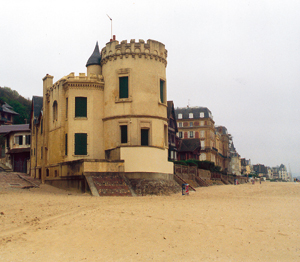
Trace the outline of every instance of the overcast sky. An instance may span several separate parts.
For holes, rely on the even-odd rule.
[[[80,1],[34,1],[1,1],[0,17],[0,87],[7,86],[19,92],[22,96],[30,98],[34,95],[42,95],[42,79],[47,73],[53,75],[55,81],[72,72],[86,72],[85,64],[92,52],[97,40],[101,49],[110,39],[111,25],[106,13],[113,19],[113,32],[119,41],[134,39],[153,39],[164,43],[168,52],[167,80],[168,100],[174,100],[175,107],[192,106],[207,106],[212,112],[216,125],[225,125],[232,136],[235,146],[242,158],[251,159],[252,164],[263,164],[269,166],[276,166],[282,163],[291,168],[293,175],[300,175],[300,0],[237,0],[153,1],[94,1],[90,0]]]

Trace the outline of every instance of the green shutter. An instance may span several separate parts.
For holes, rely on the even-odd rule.
[[[119,80],[119,98],[128,98],[128,78],[127,76],[125,77],[120,77]]]
[[[87,134],[85,133],[76,133],[75,136],[75,155],[87,155]]]
[[[128,142],[127,137],[127,125],[122,125],[121,127],[120,125],[121,133],[121,143],[126,143]]]
[[[75,97],[75,117],[87,117],[87,98],[85,97]]]
[[[148,146],[149,144],[149,129],[141,129],[141,145],[144,146]]]
[[[65,134],[65,155],[69,154],[68,153],[68,136],[69,135]]]
[[[160,97],[161,103],[164,103],[164,81],[162,80],[160,80]]]

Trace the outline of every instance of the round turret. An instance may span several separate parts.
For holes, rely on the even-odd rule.
[[[166,81],[167,50],[165,49],[165,45],[157,41],[151,40],[145,41],[140,39],[137,43],[133,39],[128,44],[126,40],[120,43],[117,41],[111,41],[101,50],[101,58],[102,74],[105,80],[104,101],[104,122],[105,130],[108,130],[106,144],[106,149],[110,149],[115,148],[123,144],[127,146],[139,146],[143,145],[154,146],[160,148],[166,148],[167,131],[167,114]],[[120,141],[120,126],[128,126],[124,130],[127,128],[127,140]]]

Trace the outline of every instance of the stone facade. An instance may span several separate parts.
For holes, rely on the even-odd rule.
[[[168,174],[173,173],[173,166],[168,160],[166,79],[167,51],[162,43],[152,40],[137,42],[131,39],[130,43],[114,41],[108,42],[99,54],[98,43],[87,64],[87,74],[81,73],[76,77],[73,72],[53,84],[53,76],[46,75],[43,80],[43,111],[38,117],[31,117],[32,135],[32,149],[37,153],[31,157],[31,172],[33,177],[39,177],[45,180],[74,175],[82,175],[86,172],[138,172]]]
[[[206,160],[215,163],[215,165],[220,166],[223,171],[227,170],[229,166],[230,157],[229,148],[229,136],[225,127],[221,126],[215,127],[215,123],[211,112],[208,108],[204,107],[187,107],[185,108],[176,108],[175,110],[178,128],[178,134],[179,138],[184,139],[200,139],[201,147],[200,157],[199,160],[204,161]]]

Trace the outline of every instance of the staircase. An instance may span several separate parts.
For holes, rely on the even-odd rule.
[[[103,173],[97,172],[88,172],[84,174],[89,185],[91,191],[94,196],[131,196],[133,195],[131,191],[130,185],[128,185],[122,175],[117,172],[107,172]]]
[[[4,164],[0,162],[0,171],[8,172],[12,172],[13,170],[12,169],[8,167]]]
[[[189,180],[184,180],[179,176],[175,174],[174,175],[174,179],[179,185],[184,184],[189,184],[189,189],[190,187],[193,191],[197,191],[196,190],[193,186],[188,183],[188,181],[191,181]]]
[[[221,181],[226,185],[230,184],[228,181],[222,178],[221,177]]]
[[[199,177],[195,176],[195,179],[198,184],[203,187],[208,187],[209,186],[208,183],[205,183],[207,182]]]

